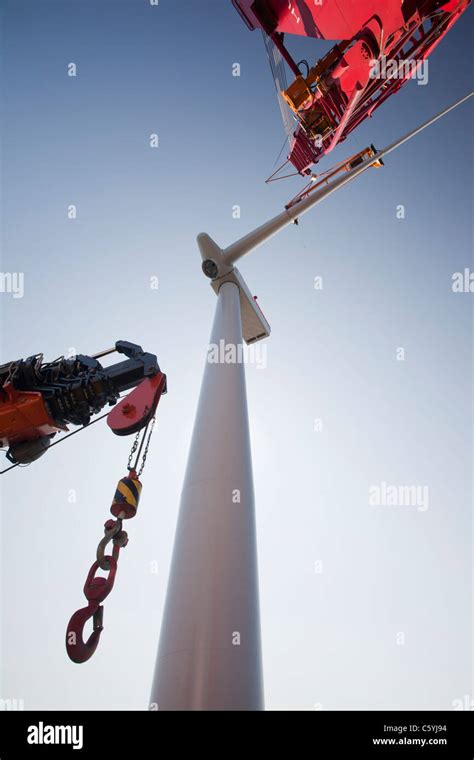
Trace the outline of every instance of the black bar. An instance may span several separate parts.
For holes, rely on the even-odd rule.
[[[108,757],[126,757],[128,752],[133,753],[133,760],[139,757],[168,757],[177,753],[181,755],[184,741],[189,742],[193,757],[202,754],[225,758],[234,755],[237,748],[242,747],[246,757],[262,754],[262,760],[270,755],[273,744],[279,757],[331,760],[340,757],[391,757],[472,759],[474,755],[473,713],[468,709],[457,711],[404,711],[398,712],[272,711],[256,713],[173,713],[156,710],[129,712],[22,711],[13,709],[0,712],[0,760],[15,760],[25,755],[43,757],[96,757],[105,752]],[[262,744],[256,742],[255,731],[261,731]]]

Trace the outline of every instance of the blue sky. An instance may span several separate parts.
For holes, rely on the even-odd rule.
[[[69,615],[83,603],[82,588],[118,480],[124,474],[129,444],[99,425],[81,433],[29,468],[12,471],[2,482],[2,698],[23,698],[26,708],[144,709],[148,701],[181,486],[216,298],[201,272],[195,237],[204,230],[225,246],[280,210],[302,185],[299,180],[265,186],[285,136],[260,34],[248,32],[229,2],[161,1],[157,8],[142,0],[77,1],[2,2],[2,270],[25,273],[24,298],[2,292],[2,362],[43,352],[49,360],[71,349],[92,354],[120,339],[133,340],[156,354],[169,377],[169,395],[162,400],[147,468],[139,517],[129,525],[130,544],[122,555],[117,584],[105,607],[106,627],[97,656],[82,669],[69,663],[64,652],[64,632]],[[389,157],[383,170],[370,171],[242,262],[241,270],[272,325],[265,370],[249,365],[247,377],[256,497],[266,704],[269,709],[450,709],[453,701],[472,691],[472,294],[451,292],[452,273],[472,268],[472,105],[467,104]],[[334,162],[373,142],[380,148],[470,90],[470,10],[431,56],[427,86],[411,82],[334,152]],[[429,509],[370,507],[367,490],[380,482],[429,486]],[[295,40],[293,49],[316,60],[328,46],[320,41]],[[160,148],[149,148],[149,134],[158,133]],[[77,220],[67,219],[68,205],[77,205]],[[77,77],[66,76],[69,62],[77,63]],[[231,76],[234,62],[241,64],[241,77]],[[314,277],[323,277],[323,290],[314,290]],[[231,216],[235,204],[241,205],[241,219]],[[150,289],[151,277],[159,277],[159,290]],[[405,362],[395,358],[399,347],[405,348]],[[406,218],[395,215],[402,203]]]

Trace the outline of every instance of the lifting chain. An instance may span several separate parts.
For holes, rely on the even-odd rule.
[[[143,454],[141,467],[138,472],[138,478],[142,473],[145,466],[151,439],[155,423],[155,417],[153,417],[151,421],[148,436]],[[146,429],[145,432],[146,435]]]
[[[142,431],[138,431],[131,449],[128,461],[128,470],[131,471],[137,472],[139,478],[144,469],[145,465],[151,438],[155,423],[155,416],[153,416],[152,420],[147,424],[142,434]],[[138,465],[141,453],[145,440],[147,440],[143,454],[141,467],[138,470]],[[138,448],[138,453],[135,460],[135,462],[132,466],[132,460]],[[142,435],[142,439],[139,445],[140,435]],[[147,432],[149,429],[148,438],[147,436]],[[147,407],[144,412],[148,411]]]
[[[128,475],[119,481],[110,510],[116,520],[108,519],[104,525],[104,535],[98,544],[95,561],[89,570],[83,591],[89,605],[73,613],[68,625],[66,635],[66,647],[68,655],[73,662],[82,663],[88,660],[95,652],[103,629],[103,608],[102,603],[114,587],[120,550],[128,544],[128,534],[123,529],[123,520],[133,518],[136,514],[142,488],[139,478],[144,469],[155,421],[155,416],[144,429],[142,439],[139,445],[140,434],[142,430],[138,432],[133,444],[128,461]],[[83,631],[86,624],[92,618],[93,630],[87,641],[83,640]],[[113,546],[111,555],[104,553],[111,541]],[[96,576],[99,569],[108,573],[107,577]],[[140,468],[137,474],[137,469],[143,447],[144,449]],[[131,462],[139,449],[133,466]]]

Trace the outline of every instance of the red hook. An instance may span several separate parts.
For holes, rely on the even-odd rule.
[[[82,663],[88,660],[95,653],[103,628],[103,607],[101,603],[108,596],[114,585],[117,568],[117,559],[111,555],[104,558],[109,562],[109,571],[107,577],[96,577],[95,574],[100,567],[98,561],[94,562],[88,574],[84,588],[84,593],[89,603],[87,607],[77,610],[72,616],[67,627],[66,638],[66,647],[68,655],[73,662]],[[83,639],[83,630],[86,623],[91,617],[93,621],[93,631],[85,643]]]

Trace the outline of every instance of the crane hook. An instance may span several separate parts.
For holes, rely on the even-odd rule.
[[[79,664],[87,661],[94,653],[98,645],[103,628],[103,606],[95,602],[90,602],[88,606],[78,610],[73,614],[69,622],[66,634],[66,646],[67,652],[71,660]],[[84,626],[91,617],[93,621],[93,631],[85,643],[83,639],[83,634]]]
[[[76,611],[69,621],[66,633],[66,647],[68,655],[73,662],[80,663],[86,662],[94,653],[98,645],[103,628],[103,608],[101,604],[113,588],[117,569],[117,559],[113,556],[105,556],[109,568],[108,577],[95,576],[100,567],[99,562],[95,561],[89,571],[84,587],[84,594],[89,603],[87,606]],[[93,621],[93,631],[86,642],[84,642],[83,635],[84,626],[91,617]]]

